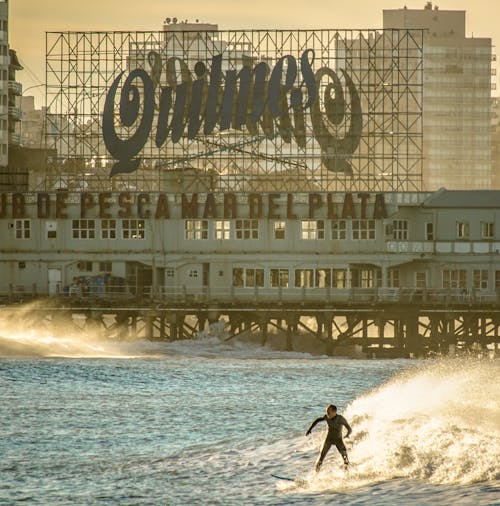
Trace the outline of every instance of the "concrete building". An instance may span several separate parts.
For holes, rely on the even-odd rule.
[[[410,29],[423,28],[427,30],[424,42],[424,114],[423,118],[424,144],[424,190],[436,190],[443,186],[449,189],[491,189],[491,106],[492,42],[490,38],[466,37],[465,11],[442,10],[428,2],[423,9],[407,9],[383,10],[383,28],[403,28]]]
[[[12,156],[16,158],[20,148],[21,138],[21,108],[22,84],[16,80],[16,72],[23,69],[20,63],[15,50],[9,48],[9,4],[8,0],[0,0],[0,189],[3,191],[27,189],[27,171],[20,173],[15,163],[11,164]]]
[[[7,167],[8,163],[8,144],[9,140],[8,117],[9,68],[8,37],[8,20],[9,6],[7,0],[1,0],[0,3],[0,167]]]

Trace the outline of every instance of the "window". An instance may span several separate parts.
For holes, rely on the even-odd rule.
[[[484,239],[493,239],[494,237],[494,223],[492,222],[481,222],[481,238]]]
[[[352,220],[352,236],[353,240],[363,240],[368,239],[372,240],[375,239],[375,220]]]
[[[488,288],[488,270],[473,270],[473,287],[476,289],[483,290],[487,290]]]
[[[466,288],[466,270],[442,270],[442,282],[443,288]]]
[[[215,223],[215,239],[218,240],[226,240],[230,239],[230,236],[231,224],[230,220],[216,220]]]
[[[314,287],[314,269],[295,269],[295,287]]]
[[[264,269],[260,268],[233,268],[233,287],[264,287]]]
[[[104,239],[116,239],[116,220],[108,219],[102,219],[101,222],[101,238]]]
[[[388,283],[388,287],[393,288],[399,288],[400,284],[399,275],[399,269],[388,269],[388,277],[387,281]]]
[[[280,268],[270,269],[270,287],[288,287],[289,279],[289,274],[288,269]]]
[[[47,221],[45,225],[47,237],[47,239],[56,239],[57,237],[57,222],[53,221]]]
[[[324,239],[324,220],[301,220],[301,239],[308,240]]]
[[[469,223],[467,222],[457,222],[456,225],[456,237],[459,239],[468,239],[469,237]]]
[[[320,268],[316,269],[316,275],[315,282],[317,287],[320,288],[330,287],[331,285],[331,269],[327,268]]]
[[[236,220],[235,225],[236,223],[235,230],[235,235],[236,239],[258,239],[258,220],[254,219],[244,219],[240,220]]]
[[[77,266],[80,271],[91,272],[92,272],[93,268],[93,263],[88,261],[81,261],[79,262],[78,262]]]
[[[175,274],[175,269],[171,268],[166,268],[165,273],[166,277],[169,278],[174,278]]]
[[[244,269],[242,268],[233,268],[233,286],[236,287],[243,287],[244,285]]]
[[[415,284],[416,288],[425,289],[427,285],[427,279],[426,272],[424,271],[422,272],[416,272],[415,275]]]
[[[337,240],[344,240],[346,239],[347,231],[347,224],[346,220],[332,220],[331,225],[331,229],[332,239]]]
[[[360,272],[360,287],[363,288],[372,288],[374,285],[374,275],[373,269],[361,269]]]
[[[285,239],[286,223],[285,221],[274,221],[274,238],[277,239]]]
[[[260,268],[245,268],[245,287],[264,287],[264,269]]]
[[[332,272],[332,286],[335,288],[346,288],[347,286],[347,269],[333,269]]]
[[[393,220],[393,239],[398,240],[408,240],[409,235],[408,232],[408,221],[406,220]]]
[[[187,240],[191,240],[208,239],[208,220],[185,220],[185,237]]]
[[[122,239],[145,239],[145,224],[144,220],[138,219],[123,219],[122,222]]]
[[[95,220],[81,219],[83,220],[72,220],[72,239],[95,239]]]
[[[425,236],[427,241],[433,241],[434,239],[434,230],[433,223],[431,222],[427,222],[425,225]]]
[[[112,262],[108,261],[104,261],[106,262],[99,262],[99,271],[102,272],[111,273],[112,271]]]
[[[367,268],[365,269],[361,268],[351,269],[351,286],[354,288],[373,288],[375,285],[375,274],[374,269]],[[379,281],[378,272],[382,272],[380,270],[376,271],[377,274],[377,281]]]
[[[30,220],[24,220],[18,219],[20,220],[15,220],[15,238],[18,239],[29,239],[30,237]]]
[[[499,290],[500,288],[500,271],[496,270],[498,271],[495,271],[495,289]]]
[[[191,278],[198,278],[198,270],[196,269],[191,269],[188,274],[188,277]]]

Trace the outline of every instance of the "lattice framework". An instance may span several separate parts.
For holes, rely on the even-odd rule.
[[[49,161],[42,184],[48,189],[58,185],[74,189],[117,190],[170,190],[173,181],[182,181],[197,190],[246,191],[419,191],[422,183],[422,98],[423,92],[422,31],[390,30],[247,30],[242,31],[192,32],[52,32],[46,34],[46,101],[49,112],[46,127],[46,146],[57,150],[57,156]],[[363,127],[359,146],[350,159],[352,174],[328,170],[310,123],[306,125],[306,143],[303,148],[278,136],[268,140],[261,133],[253,135],[245,128],[197,135],[195,139],[182,138],[177,144],[167,143],[158,149],[151,134],[141,154],[143,161],[138,171],[132,174],[108,177],[112,162],[102,140],[102,113],[108,88],[119,73],[137,67],[152,71],[147,57],[150,50],[158,52],[164,61],[171,56],[181,57],[192,70],[198,60],[210,65],[212,56],[223,54],[223,69],[240,69],[243,56],[255,62],[264,61],[272,68],[279,57],[290,53],[298,60],[305,49],[315,50],[314,70],[325,67],[335,70],[342,78],[341,68],[346,71],[358,89],[363,113]],[[349,125],[345,123],[338,126],[330,125],[330,132],[339,137],[344,136]],[[324,92],[327,82],[321,82],[320,94]],[[346,118],[350,113],[350,103],[347,99]],[[163,73],[160,85],[167,85]]]

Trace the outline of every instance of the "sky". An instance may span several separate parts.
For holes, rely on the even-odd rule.
[[[49,31],[146,30],[156,31],[161,29],[163,20],[167,17],[218,24],[220,29],[226,30],[251,28],[255,29],[340,28],[382,28],[382,9],[407,8],[422,9],[427,0],[310,0],[305,1],[283,0],[185,0],[181,2],[170,2],[162,0],[9,0],[10,47],[16,50],[25,69],[17,74],[17,78],[22,84],[27,95],[35,94],[37,107],[44,105],[44,88],[40,86],[27,90],[32,86],[43,84],[45,80],[45,32]],[[500,41],[500,2],[496,0],[439,0],[432,3],[442,10],[465,10],[467,36],[491,37],[495,47]]]

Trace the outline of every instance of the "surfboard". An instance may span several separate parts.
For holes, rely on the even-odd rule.
[[[272,474],[270,475],[276,479],[288,481],[293,482],[295,482],[295,479],[290,477],[285,477],[280,475],[274,474]]]

